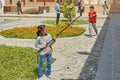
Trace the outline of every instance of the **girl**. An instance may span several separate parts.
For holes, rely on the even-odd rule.
[[[35,47],[40,48],[38,49],[42,49],[44,50],[40,51],[40,62],[38,70],[38,78],[40,79],[43,75],[44,74],[43,70],[43,66],[45,58],[47,58],[47,72],[46,70],[45,74],[48,78],[51,74],[51,66],[52,54],[53,50],[52,52],[52,47],[51,46],[49,47],[45,45],[48,43],[51,39],[52,41],[52,38],[50,34],[48,32],[48,27],[47,29],[46,25],[39,25],[38,28],[37,36],[38,36],[35,43]]]

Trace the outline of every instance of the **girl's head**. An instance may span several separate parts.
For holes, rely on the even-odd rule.
[[[44,36],[48,34],[48,27],[47,29],[46,25],[39,25],[38,28],[37,36]]]
[[[59,3],[59,0],[57,0],[56,3]]]
[[[91,6],[89,7],[90,11],[94,11],[94,6]]]
[[[107,1],[104,1],[104,3],[107,3]]]

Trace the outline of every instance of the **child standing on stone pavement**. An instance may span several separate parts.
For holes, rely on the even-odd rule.
[[[45,76],[43,76],[44,74],[48,77],[52,76],[51,75],[51,68],[52,54],[53,51],[51,46],[47,46],[47,43],[52,40],[52,38],[50,34],[48,32],[48,27],[47,29],[46,25],[39,25],[38,28],[37,36],[38,36],[35,43],[35,47],[40,48],[38,49],[42,49],[44,50],[40,51],[39,55],[40,53],[40,62],[38,70],[38,80],[43,80],[41,79]],[[43,66],[45,58],[47,58],[47,71],[44,72],[43,70]]]
[[[96,22],[97,14],[95,10],[94,11],[94,6],[90,6],[90,11],[88,15],[89,17],[89,37],[92,37],[92,26],[93,28],[96,33],[97,36],[98,32],[98,31],[96,27]]]

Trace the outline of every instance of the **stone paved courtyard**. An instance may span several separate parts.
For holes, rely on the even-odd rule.
[[[52,80],[66,80],[66,79],[70,80],[74,79],[81,80],[94,80],[95,78],[97,68],[101,51],[102,47],[103,47],[104,39],[106,33],[109,20],[110,19],[98,19],[97,25],[99,33],[99,35],[97,36],[93,36],[92,38],[88,38],[88,37],[84,35],[88,33],[88,29],[83,35],[76,37],[65,38],[61,38],[57,39],[57,42],[53,45],[54,51],[53,55],[57,60],[53,63],[52,68],[52,73],[53,79],[49,79]],[[38,25],[42,19],[36,18],[24,18],[20,19],[18,17],[17,20],[4,23],[0,23],[0,30],[4,30],[7,29],[12,28],[15,26],[20,26],[24,25],[27,26]],[[7,45],[15,46],[30,47],[34,47],[34,39],[15,39],[5,38],[1,36],[0,37],[0,44]],[[83,26],[87,29],[88,25],[81,25]],[[44,18],[45,21],[48,18]],[[48,19],[52,19],[54,18],[50,18]],[[16,18],[12,18],[15,19],[17,19]]]

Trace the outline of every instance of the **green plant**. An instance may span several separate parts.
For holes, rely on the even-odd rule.
[[[67,18],[68,12],[67,6],[69,1],[71,0],[65,0],[64,4],[63,5],[63,10],[62,11],[65,18]],[[72,10],[72,17],[75,17],[76,15],[75,4]],[[72,4],[74,4],[74,0],[72,0]]]
[[[11,46],[0,45],[0,80],[19,80],[17,79],[24,80],[34,80],[36,79],[38,74],[37,73],[38,67],[37,63],[37,59],[36,54],[37,56],[37,50],[36,50],[32,48],[26,48]],[[44,69],[46,69],[46,60],[45,62]],[[56,61],[55,60],[53,57],[52,62]]]
[[[27,27],[16,27],[12,29],[7,30],[0,32],[0,36],[1,35],[7,38],[16,38],[31,39],[35,39],[37,37],[36,34],[37,30],[37,26],[29,27],[25,26]],[[85,32],[85,29],[80,27],[74,27],[70,26],[70,27],[66,29],[63,33],[59,35],[59,38],[69,37],[78,36]],[[66,27],[66,24],[63,25],[58,25],[57,27],[53,26],[47,26],[50,34],[54,37],[56,37],[54,36],[64,28]]]

